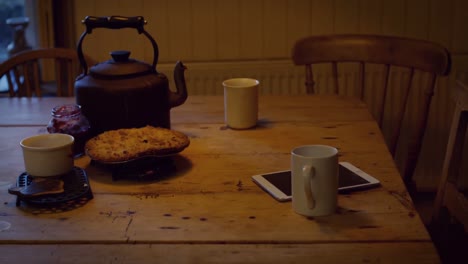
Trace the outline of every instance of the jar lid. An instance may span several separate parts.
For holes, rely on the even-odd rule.
[[[124,50],[117,50],[110,53],[112,59],[99,63],[95,65],[90,68],[90,75],[96,78],[101,79],[120,79],[131,78],[149,74],[154,72],[152,66],[144,62],[129,58],[131,52]]]
[[[55,106],[52,110],[52,116],[60,118],[63,117],[68,116],[72,116],[81,114],[81,106],[76,104],[64,104],[66,105],[61,105]]]

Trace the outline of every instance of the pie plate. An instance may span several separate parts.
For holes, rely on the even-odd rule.
[[[97,162],[101,164],[113,165],[124,164],[133,162],[145,159],[152,158],[159,158],[168,157],[176,155],[185,149],[188,145],[187,146],[183,148],[176,151],[170,152],[164,154],[160,154],[154,155],[155,154],[149,155],[143,155],[135,158],[119,161],[103,161],[93,158],[86,150],[86,154],[95,162]]]
[[[156,158],[172,156],[177,154],[186,148],[190,145],[190,139],[186,135],[179,131],[157,127],[147,126],[140,128],[120,129],[107,131],[91,139],[86,143],[85,152],[93,161],[103,164],[122,164],[148,158]]]

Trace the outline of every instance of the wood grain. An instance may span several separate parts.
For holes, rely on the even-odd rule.
[[[260,101],[260,122],[256,128],[247,130],[233,130],[225,127],[223,120],[223,101],[221,96],[191,96],[186,103],[171,112],[172,128],[186,133],[191,139],[190,146],[174,158],[176,169],[175,174],[147,181],[125,179],[113,181],[109,169],[91,163],[88,157],[76,158],[75,165],[86,169],[95,198],[70,209],[53,208],[45,210],[24,206],[16,207],[16,197],[7,193],[8,188],[23,169],[21,150],[17,143],[23,136],[41,133],[49,114],[50,107],[59,103],[70,102],[70,98],[33,98],[28,100],[0,99],[0,109],[9,113],[0,118],[0,199],[4,203],[0,207],[0,219],[8,228],[0,233],[0,258],[3,264],[21,260],[52,261],[66,258],[71,263],[96,259],[115,262],[166,260],[173,262],[240,262],[302,262],[313,258],[329,264],[345,258],[351,262],[393,262],[397,260],[433,263],[440,260],[428,234],[407,193],[377,125],[363,104],[358,100],[334,96],[261,96]],[[370,190],[339,196],[337,212],[331,216],[310,218],[296,214],[289,203],[277,202],[251,181],[251,175],[290,168],[290,151],[294,146],[306,144],[328,144],[339,148],[341,161],[349,161],[380,180],[383,186]],[[12,247],[29,253],[20,255],[9,252]]]
[[[361,243],[351,244],[343,243],[321,244],[273,244],[247,245],[231,244],[221,245],[206,244],[202,245],[192,244],[140,244],[88,245],[84,244],[76,245],[36,245],[32,246],[18,245],[1,245],[0,250],[0,258],[4,264],[13,264],[30,260],[29,256],[33,256],[36,263],[64,262],[71,263],[81,262],[88,263],[151,263],[155,262],[166,263],[280,263],[306,263],[313,262],[329,264],[340,263],[345,259],[347,263],[440,263],[431,243],[405,242],[407,243]]]
[[[412,37],[433,40],[446,45],[456,55],[466,53],[467,41],[463,12],[467,6],[467,2],[455,0],[434,0],[428,1],[420,0],[408,2],[401,0],[389,0],[375,1],[363,0],[341,1],[303,0],[299,1],[273,0],[234,0],[226,2],[213,0],[205,1],[181,0],[140,0],[100,1],[74,1],[75,31],[77,40],[85,28],[79,22],[86,16],[96,16],[123,15],[128,16],[143,15],[148,22],[147,29],[156,38],[161,47],[161,62],[173,62],[177,60],[192,61],[253,60],[275,58],[289,58],[289,50],[293,42],[300,37],[307,35],[346,33],[369,33]],[[117,48],[118,43],[137,53],[137,59],[144,53],[144,60],[151,61],[152,52],[148,52],[149,45],[142,46],[142,39],[137,39],[133,31],[125,30],[116,31],[102,30],[95,34],[90,42],[90,55],[98,61],[108,60],[108,50]]]

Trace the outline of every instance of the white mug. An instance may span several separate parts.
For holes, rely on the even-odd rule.
[[[291,179],[292,189],[292,204],[294,211],[302,215],[309,216],[321,216],[333,214],[336,210],[337,204],[338,180],[338,150],[334,147],[322,145],[305,145],[293,149],[291,153],[291,167],[292,175]]]
[[[226,80],[222,83],[224,88],[225,123],[228,127],[236,129],[247,129],[256,126],[258,117],[258,91],[259,81],[254,79],[246,78],[235,78]]]
[[[67,134],[53,133],[55,134],[41,134],[23,139],[20,143],[23,151],[23,155],[26,172],[31,176],[42,177],[50,177],[64,175],[73,169],[74,163],[72,149],[74,141],[73,137]]]

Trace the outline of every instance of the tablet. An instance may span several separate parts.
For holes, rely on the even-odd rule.
[[[380,181],[348,162],[339,162],[339,172],[338,193],[344,193],[376,187],[380,185]],[[292,199],[291,180],[291,172],[289,169],[284,171],[279,171],[256,175],[252,176],[253,181],[272,196],[279,201],[289,201]]]

